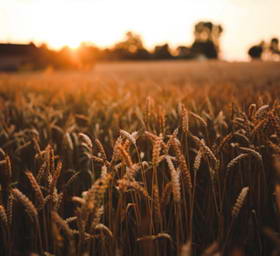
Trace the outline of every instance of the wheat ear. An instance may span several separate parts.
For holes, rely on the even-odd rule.
[[[38,215],[38,213],[34,205],[29,198],[25,195],[19,190],[15,188],[15,189],[12,190],[12,192],[15,198],[22,203],[23,207],[24,206],[27,213],[30,217],[31,219],[34,218],[36,219]]]
[[[244,187],[241,191],[238,197],[239,198],[237,198],[232,210],[232,217],[234,218],[238,217],[240,211],[243,206],[245,200],[249,191],[249,187]]]
[[[32,173],[30,171],[26,171],[25,173],[35,193],[36,197],[37,200],[39,204],[38,207],[40,210],[44,205],[44,197],[43,195],[40,187]]]

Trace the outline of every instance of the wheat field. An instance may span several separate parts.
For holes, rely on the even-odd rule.
[[[278,96],[280,91],[280,63],[177,62],[124,63],[98,64],[92,72],[54,72],[50,70],[34,73],[0,74],[0,231],[0,255],[76,255],[80,256],[95,255],[154,255],[207,256],[230,255],[235,256],[280,255],[280,144],[280,105]]]

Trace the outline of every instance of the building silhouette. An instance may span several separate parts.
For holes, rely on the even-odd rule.
[[[38,57],[39,52],[37,47],[32,43],[28,44],[12,44],[9,43],[5,44],[0,44],[0,70],[5,71],[16,71],[21,69],[22,68],[26,68],[32,66],[36,61]]]

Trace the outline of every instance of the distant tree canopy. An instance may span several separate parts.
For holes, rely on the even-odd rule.
[[[185,59],[195,59],[203,57],[206,59],[217,59],[219,55],[219,51],[220,47],[219,43],[221,35],[223,31],[222,26],[218,24],[214,24],[208,21],[202,21],[195,24],[194,29],[194,40],[193,44],[189,47],[185,46],[179,46],[177,50],[178,54],[176,56],[172,55],[168,44],[159,45],[155,46],[154,51],[150,52],[145,48],[142,40],[140,36],[131,32],[127,32],[124,40],[115,44],[112,48],[106,50],[106,52],[104,55],[104,59],[111,60],[146,60],[153,59],[157,60],[168,59],[174,59],[178,58]]]
[[[215,24],[210,21],[199,21],[194,26],[193,34],[194,38],[192,45],[182,45],[177,47],[176,51],[171,50],[168,44],[156,45],[153,50],[148,50],[145,46],[141,36],[140,35],[130,31],[126,33],[123,39],[112,46],[104,49],[98,47],[91,43],[82,43],[79,48],[74,51],[67,47],[57,51],[50,49],[44,44],[38,47],[31,43],[30,45],[16,45],[2,44],[2,49],[0,46],[0,58],[3,53],[6,59],[10,51],[14,52],[14,47],[22,49],[32,49],[31,58],[26,58],[22,64],[20,61],[14,64],[16,68],[21,66],[26,67],[30,67],[33,69],[41,69],[49,67],[57,69],[90,69],[99,61],[139,60],[149,60],[190,59],[218,59],[220,50],[220,39],[223,32],[223,27],[219,24]],[[262,42],[249,48],[248,54],[252,60],[262,59],[262,55],[271,60],[280,60],[279,38],[272,38],[268,43]],[[12,70],[13,68],[8,68]]]
[[[272,38],[270,44],[269,48],[272,53],[276,54],[280,54],[279,45],[279,39],[277,38]]]
[[[169,46],[168,44],[164,44],[164,45],[155,46],[153,56],[156,59],[168,59],[172,58],[172,56],[170,52]]]
[[[129,31],[130,32],[127,32],[124,40],[118,43],[113,47],[116,49],[123,49],[132,54],[136,53],[139,49],[143,49],[144,48],[141,36]]]
[[[201,21],[196,24],[194,28],[194,35],[195,39],[194,42],[191,47],[191,54],[195,57],[203,56],[209,59],[216,59],[218,58],[219,50],[219,43],[220,37],[223,31],[223,30],[222,26],[218,24],[218,25],[214,24],[211,22],[207,22]]]
[[[255,45],[251,47],[248,51],[248,53],[252,60],[261,59],[263,51],[264,51],[264,42],[262,42],[258,45]]]
[[[127,32],[123,41],[116,43],[111,49],[107,49],[105,59],[121,60],[130,59],[132,60],[137,59],[149,59],[150,57],[150,53],[144,47],[142,39],[140,35],[135,34],[132,32]]]
[[[177,49],[177,55],[172,53],[168,44],[156,45],[153,50],[149,51],[145,47],[141,36],[133,32],[127,32],[122,40],[118,42],[111,47],[104,49],[99,48],[91,43],[82,43],[77,50],[73,51],[67,47],[65,47],[58,51],[52,50],[45,45],[44,44],[38,47],[35,46],[38,58],[36,60],[32,65],[37,69],[45,68],[50,66],[56,69],[61,69],[66,68],[70,69],[75,68],[89,69],[93,67],[97,61],[132,60],[154,60],[177,59],[197,59],[202,57],[206,59],[217,59],[219,54],[219,40],[223,30],[222,26],[214,24],[208,21],[201,21],[194,25],[194,42],[189,46],[179,46]],[[278,42],[273,41],[273,49],[278,49]]]
[[[251,60],[261,60],[265,52],[266,61],[267,60],[280,60],[279,40],[278,38],[272,38],[270,42],[268,43],[264,42],[266,41],[261,41],[259,44],[251,46],[248,51],[248,55],[250,56]]]

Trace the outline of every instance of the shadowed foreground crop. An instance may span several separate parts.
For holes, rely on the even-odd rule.
[[[209,255],[279,255],[280,243],[279,233],[280,186],[279,182],[280,168],[280,107],[278,97],[280,90],[279,64],[265,63],[242,64],[210,63],[187,63],[140,64],[102,64],[94,73],[49,73],[0,75],[0,171],[1,191],[0,220],[1,226],[0,255],[29,255],[33,253],[41,255]]]

